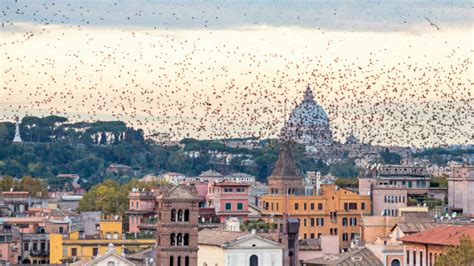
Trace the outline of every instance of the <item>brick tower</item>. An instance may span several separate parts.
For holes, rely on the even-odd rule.
[[[270,194],[289,195],[300,195],[304,193],[303,177],[299,174],[297,168],[291,154],[288,141],[284,141],[282,144],[280,153],[277,161],[273,170],[272,175],[268,177],[268,182],[269,186]]]
[[[158,217],[157,228],[157,266],[197,266],[198,238],[198,206],[199,198],[194,187],[178,185],[171,188],[162,190],[157,199],[157,213]]]

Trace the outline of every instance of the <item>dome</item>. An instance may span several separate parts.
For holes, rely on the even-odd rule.
[[[282,130],[280,137],[284,139],[291,140],[301,144],[310,145],[330,145],[332,142],[332,134],[330,129],[328,116],[322,107],[314,101],[314,97],[309,85],[304,94],[304,100],[293,109],[285,125]]]
[[[313,127],[314,126],[319,127],[317,126],[329,127],[329,120],[327,115],[323,108],[318,104],[314,100],[312,92],[309,86],[308,86],[305,92],[304,99],[301,103],[294,108],[289,117],[288,122],[288,126],[294,127],[297,126]]]

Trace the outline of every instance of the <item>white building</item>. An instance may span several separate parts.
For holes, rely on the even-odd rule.
[[[255,182],[255,176],[250,175],[245,173],[234,173],[224,177],[224,179],[232,181],[238,183],[243,183],[254,184]]]
[[[206,229],[199,232],[198,245],[199,249],[198,254],[198,265],[203,265],[212,266],[216,265],[243,266],[283,266],[283,246],[277,242],[273,241],[265,234],[258,234],[247,232],[232,232],[220,230],[214,230]]]
[[[448,205],[450,210],[459,213],[466,215],[474,215],[474,166],[468,165],[454,165],[454,164],[450,166],[451,170],[451,175],[448,179]]]

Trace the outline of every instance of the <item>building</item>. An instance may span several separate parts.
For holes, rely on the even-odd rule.
[[[294,218],[298,218],[300,222],[299,235],[301,239],[311,239],[320,238],[321,235],[338,235],[340,240],[340,249],[348,249],[352,240],[360,238],[360,226],[362,215],[371,215],[370,196],[360,196],[355,192],[345,189],[336,187],[336,185],[328,184],[323,184],[321,187],[321,195],[267,195],[262,197],[264,212],[263,210],[262,216],[270,220],[280,217],[286,214]]]
[[[405,255],[405,261],[404,265],[423,265],[430,266],[435,265],[437,257],[442,253],[444,253],[448,247],[458,246],[460,243],[460,238],[464,235],[474,240],[474,226],[470,225],[458,226],[460,225],[442,225],[421,232],[407,235],[398,239],[403,242]]]
[[[208,202],[210,202],[210,207],[215,209],[215,213],[219,218],[221,223],[225,221],[228,218],[233,217],[237,218],[242,221],[248,220],[249,213],[248,201],[249,203],[249,189],[250,185],[246,183],[238,183],[227,180],[217,183],[210,183],[211,192],[208,196]]]
[[[282,130],[281,135],[282,139],[291,140],[298,143],[310,146],[328,145],[332,144],[332,133],[330,129],[329,119],[325,111],[319,104],[315,102],[313,94],[311,89],[308,85],[304,93],[303,101],[294,108],[291,113]]]
[[[269,221],[278,221],[288,214],[288,216],[299,220],[299,235],[300,239],[316,239],[323,235],[338,235],[340,240],[340,249],[349,249],[351,240],[360,239],[360,224],[362,215],[369,215],[372,213],[370,196],[366,195],[358,195],[358,193],[344,188],[338,188],[333,184],[321,184],[319,193],[316,193],[319,189],[313,189],[313,194],[306,194],[302,182],[302,177],[297,174],[296,167],[291,157],[291,153],[287,147],[283,146],[273,172],[269,178],[270,194],[262,196],[260,207],[263,209],[262,216]]]
[[[174,185],[178,185],[180,182],[185,180],[186,179],[186,175],[180,173],[174,172],[167,172],[160,175],[162,181],[166,182],[164,183],[169,183]]]
[[[107,253],[109,245],[112,244],[116,247],[116,251],[120,254],[126,254],[128,250],[136,250],[149,248],[155,245],[156,240],[152,238],[127,238],[122,231],[122,221],[115,217],[103,217],[100,221],[95,235],[85,237],[78,231],[72,231],[67,234],[57,233],[53,233],[49,234],[50,242],[48,246],[50,252],[49,259],[49,263],[54,264],[58,264],[82,260],[89,261],[99,256]]]
[[[3,204],[8,207],[8,216],[22,216],[26,215],[26,213],[30,205],[30,197],[29,192],[23,191],[12,191],[8,192],[2,192]]]
[[[141,231],[140,227],[146,224],[150,224],[155,227],[156,220],[154,216],[155,215],[156,199],[156,194],[152,191],[140,190],[136,188],[133,188],[128,197],[129,201],[129,208],[126,212],[129,218],[129,227],[128,231],[131,233],[136,233]]]
[[[407,189],[402,188],[379,186],[372,189],[373,212],[375,215],[392,216],[398,216],[398,211],[400,207],[407,207],[408,198]]]
[[[213,170],[207,170],[209,171],[202,172],[198,177],[198,179],[202,181],[206,181],[210,183],[219,182],[223,180],[224,176],[220,173]]]
[[[245,173],[232,173],[232,174],[225,176],[224,179],[234,182],[239,183],[247,183],[251,185],[255,184],[255,176],[250,175]]]
[[[430,176],[428,175],[426,167],[422,166],[394,165],[382,165],[373,170],[370,177],[363,177],[359,178],[359,195],[370,195],[372,198],[374,214],[379,215],[398,216],[398,208],[403,208],[417,203],[421,203],[427,198],[444,201],[446,193],[446,188],[430,186]]]
[[[451,165],[451,174],[448,180],[448,206],[451,211],[470,216],[474,216],[474,166],[470,165]]]
[[[162,189],[157,197],[157,213],[158,217],[157,226],[157,266],[197,266],[198,240],[198,206],[200,199],[195,188],[180,185],[167,189]]]
[[[272,172],[271,176],[268,177],[268,181],[269,191],[271,195],[300,195],[304,194],[304,189],[303,178],[298,172],[296,165],[293,160],[289,146],[288,142],[283,143],[283,144],[274,168]]]
[[[83,259],[69,265],[74,266],[103,266],[107,265],[108,266],[135,266],[136,264],[130,261],[121,254],[118,254],[115,249],[114,244],[110,243],[107,248],[107,252],[105,254],[97,256],[97,257],[91,260]]]
[[[309,266],[338,265],[363,265],[380,266],[384,265],[373,253],[372,251],[367,248],[363,248],[359,249],[356,249],[349,252],[337,254],[338,255],[329,255],[318,258],[305,261],[302,264],[302,266]]]
[[[258,234],[254,232],[242,232],[204,229],[200,231],[198,241],[199,245],[198,258],[198,265],[206,265],[210,266],[217,265],[244,266],[270,265],[279,266],[283,266],[283,245],[274,240],[273,234]]]

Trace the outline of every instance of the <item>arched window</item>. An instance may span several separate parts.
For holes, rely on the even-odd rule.
[[[172,222],[176,221],[176,211],[177,210],[173,209],[171,211],[171,220]]]
[[[109,261],[108,263],[107,261],[107,266],[115,266],[115,262],[111,261]]]
[[[178,246],[182,246],[183,242],[183,237],[181,233],[179,233],[177,234],[177,238],[176,245]]]
[[[391,266],[400,266],[401,265],[400,260],[396,259],[393,259],[391,262]]]
[[[189,246],[189,234],[185,233],[187,234],[184,234],[184,241],[183,239],[184,244],[182,245],[187,246]]]
[[[170,256],[169,260],[169,264],[170,266],[174,266],[174,257],[172,256]]]
[[[258,259],[257,255],[254,255],[250,256],[250,266],[258,266]]]
[[[177,221],[179,222],[183,221],[183,212],[180,208],[180,210],[178,210],[178,214]]]
[[[185,222],[189,221],[189,218],[190,212],[187,208],[184,212],[184,221],[187,221]]]
[[[176,237],[175,233],[172,233],[170,236],[170,244],[171,246],[175,246],[176,244]]]
[[[177,266],[181,266],[181,256],[178,256],[177,259]]]
[[[185,259],[185,266],[190,266],[190,263],[189,256],[186,256]]]

